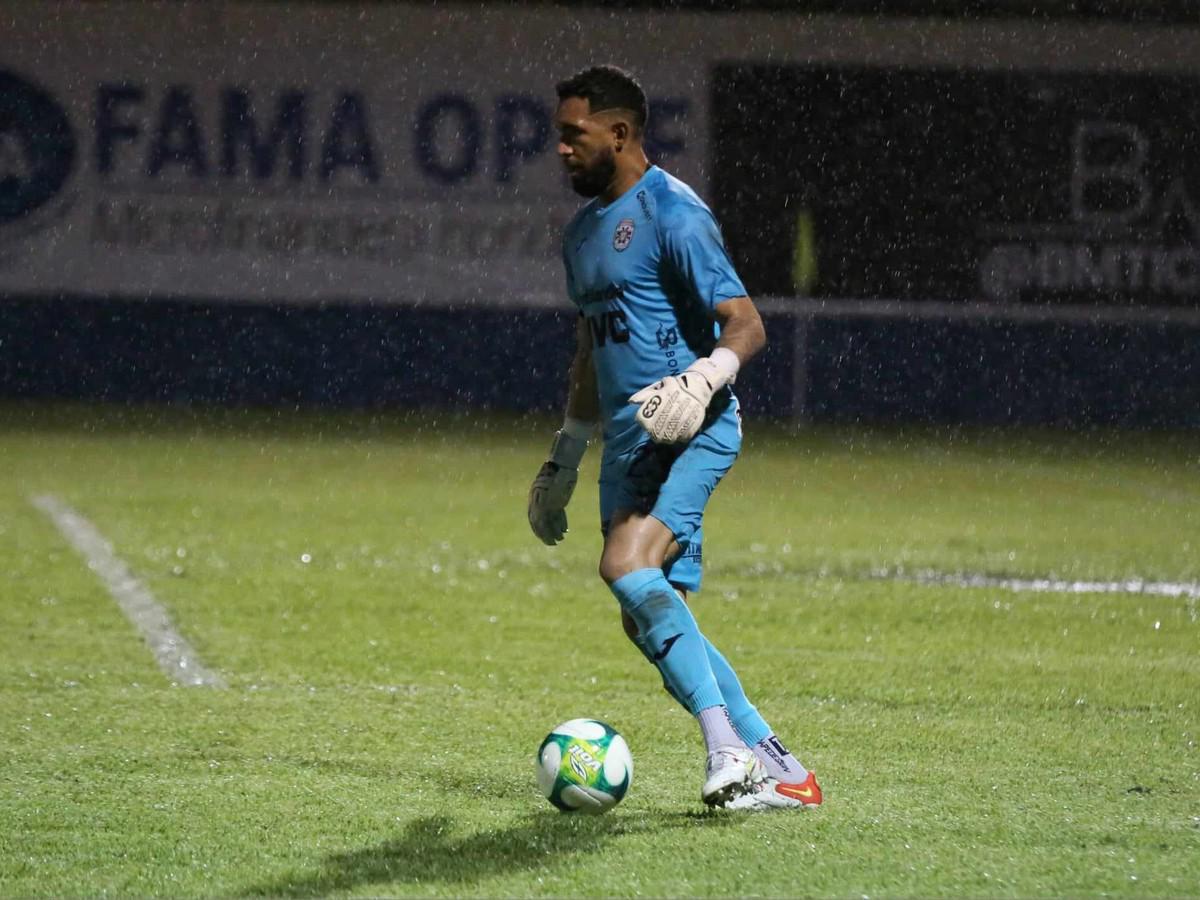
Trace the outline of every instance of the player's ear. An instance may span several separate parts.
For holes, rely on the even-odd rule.
[[[612,131],[616,150],[620,151],[629,138],[631,132],[628,123],[618,120],[612,124]]]

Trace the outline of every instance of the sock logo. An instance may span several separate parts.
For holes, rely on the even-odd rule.
[[[665,640],[660,651],[652,656],[655,662],[663,660],[669,652],[677,640],[683,636],[683,633],[679,633],[670,637]]]
[[[775,735],[770,735],[769,737],[760,741],[758,745],[769,758],[786,774],[791,772],[791,768],[786,761],[790,753]]]

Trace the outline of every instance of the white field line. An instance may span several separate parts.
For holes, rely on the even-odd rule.
[[[69,543],[83,556],[89,569],[98,575],[127,618],[138,630],[150,648],[161,669],[176,683],[187,686],[225,687],[220,675],[207,669],[200,661],[192,647],[177,631],[165,610],[150,591],[114,552],[112,546],[88,520],[52,494],[30,497],[31,504],[50,518]]]
[[[923,570],[907,573],[884,569],[872,572],[872,578],[907,581],[919,583],[963,587],[991,587],[1017,592],[1082,594],[1091,593],[1112,593],[1137,594],[1200,599],[1200,582],[1163,582],[1134,579],[1119,581],[1073,581],[1051,578],[1013,578],[970,573],[942,573],[930,570]]]

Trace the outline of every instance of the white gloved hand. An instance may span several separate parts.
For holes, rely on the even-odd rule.
[[[700,358],[679,375],[668,377],[635,393],[628,401],[640,405],[635,417],[654,442],[665,444],[683,443],[689,441],[701,428],[714,392],[728,382],[729,378],[708,358]]]
[[[541,467],[530,488],[528,500],[528,520],[535,535],[546,544],[552,546],[562,540],[568,530],[565,509],[571,497],[578,478],[578,467],[588,444],[587,438],[573,437],[566,432],[570,426],[569,422],[556,434],[549,458]]]

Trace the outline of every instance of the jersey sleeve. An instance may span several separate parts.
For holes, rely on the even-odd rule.
[[[727,253],[717,224],[711,212],[703,208],[691,207],[664,218],[662,225],[662,238],[665,255],[680,279],[706,307],[711,309],[724,300],[748,295]]]

